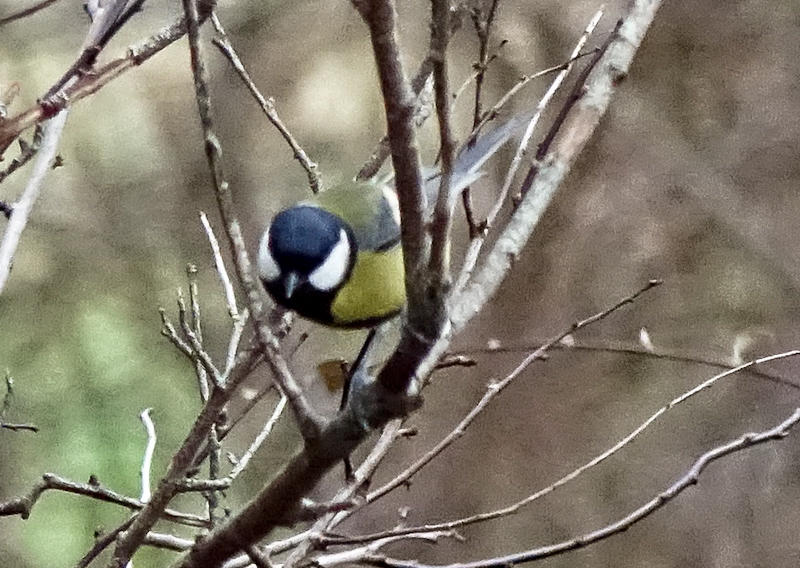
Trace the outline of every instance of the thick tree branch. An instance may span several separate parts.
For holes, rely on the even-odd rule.
[[[447,59],[450,31],[450,0],[432,0],[431,53],[433,60],[434,89],[439,129],[440,142],[441,168],[442,173],[434,211],[431,232],[431,255],[428,270],[432,280],[431,285],[430,296],[438,298],[436,309],[444,310],[444,300],[450,281],[449,268],[450,234],[452,222],[451,193],[451,182],[456,151],[456,142],[452,131],[451,116],[451,98]],[[434,319],[444,318],[444,314],[439,315],[433,314]]]
[[[407,310],[407,325],[412,332],[426,338],[435,338],[438,332],[436,323],[432,322],[429,298],[427,296],[427,265],[429,254],[429,238],[424,222],[428,206],[424,191],[419,152],[414,121],[415,98],[404,70],[397,34],[397,17],[394,0],[353,0],[354,5],[368,26],[383,96],[395,183],[400,205],[402,224],[402,238],[406,276]],[[404,385],[390,385],[398,390],[404,390]]]

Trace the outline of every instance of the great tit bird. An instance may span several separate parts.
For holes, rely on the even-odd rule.
[[[392,189],[372,183],[353,183],[328,189],[310,199],[280,211],[273,219],[261,240],[258,259],[259,274],[268,291],[276,302],[306,318],[328,325],[355,328],[371,327],[398,314],[405,303],[403,258],[400,243],[400,218],[397,198]]]
[[[349,328],[368,328],[396,316],[403,308],[405,301],[404,269],[400,237],[400,216],[397,196],[388,183],[370,182],[353,182],[331,188],[277,213],[261,238],[258,254],[259,275],[275,302],[308,319],[331,326]],[[461,191],[481,176],[480,168],[491,155],[527,123],[527,119],[514,119],[464,146],[457,156],[451,177],[451,196],[454,204]],[[434,202],[440,179],[434,174],[429,177],[425,187]]]

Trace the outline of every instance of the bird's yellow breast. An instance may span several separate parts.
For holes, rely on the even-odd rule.
[[[393,316],[401,311],[405,303],[404,271],[402,249],[399,245],[390,250],[378,253],[367,251],[360,251],[352,273],[348,281],[338,293],[330,307],[334,325],[347,326],[358,326],[359,322],[376,322]]]

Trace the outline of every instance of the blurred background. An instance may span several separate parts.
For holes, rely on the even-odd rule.
[[[477,367],[437,373],[422,410],[409,419],[420,435],[397,446],[375,480],[376,487],[435,444],[477,402],[489,381],[503,377],[537,344],[636,290],[650,278],[663,278],[666,284],[576,338],[579,344],[634,347],[644,326],[657,351],[727,363],[797,347],[800,294],[798,134],[800,130],[800,4],[792,0],[666,2],[603,122],[498,295],[452,346],[475,357]],[[39,433],[0,431],[0,502],[24,495],[45,471],[83,482],[94,473],[105,487],[138,497],[139,467],[146,436],[137,416],[151,406],[159,436],[154,475],[163,473],[201,404],[191,366],[160,334],[159,306],[176,319],[176,289],[187,289],[186,266],[197,265],[206,343],[215,357],[223,358],[231,326],[198,214],[205,210],[219,228],[201,140],[184,40],[72,107],[61,147],[64,166],[51,173],[22,240],[10,281],[0,300],[0,370],[14,378],[15,395],[3,420],[37,424]],[[709,365],[605,351],[562,350],[530,369],[494,402],[461,440],[421,473],[411,485],[352,518],[343,532],[371,532],[398,524],[443,521],[508,505],[547,485],[617,442],[668,401],[721,370]],[[327,185],[354,175],[383,134],[382,108],[366,29],[348,2],[231,0],[220,2],[219,16],[257,85],[274,101],[283,120],[321,169]],[[394,555],[441,563],[478,559],[553,543],[612,523],[672,484],[705,451],[744,433],[777,425],[799,404],[798,390],[751,374],[739,374],[669,413],[627,449],[566,487],[511,517],[462,530],[467,541],[395,548]],[[785,440],[747,450],[710,466],[698,485],[631,530],[591,547],[541,562],[551,567],[666,567],[797,566],[800,559],[800,447],[797,432]],[[307,177],[219,53],[206,44],[225,166],[251,248],[274,211],[307,194]],[[488,72],[484,103],[489,107],[521,77],[563,62],[598,6],[594,1],[500,1],[491,44],[497,55]],[[110,530],[128,516],[118,507],[60,493],[43,496],[28,520],[0,517],[0,567],[71,567],[92,544],[94,531]],[[72,63],[89,24],[79,0],[62,0],[36,15],[0,28],[0,88],[20,83],[11,116],[33,105]],[[353,358],[363,334],[325,330],[299,321],[289,346],[305,331],[311,335],[294,356],[295,372],[330,412],[339,401],[317,381],[313,365],[331,357]],[[236,511],[298,446],[299,440],[288,414],[226,499]],[[181,4],[150,1],[100,57],[106,61],[174,20]],[[427,52],[428,3],[400,2],[401,36],[410,73]],[[454,86],[468,78],[478,54],[476,37],[467,21],[449,53]],[[486,212],[510,155],[492,161],[494,172],[474,191],[478,212]],[[549,82],[535,81],[505,110],[505,116],[531,108]],[[268,400],[231,440],[238,452],[271,410]],[[30,174],[30,166],[0,185],[0,199],[13,202]],[[625,6],[611,1],[591,45],[599,44]],[[147,549],[137,556],[137,566],[163,566],[175,555]],[[471,86],[457,108],[462,139],[470,127]],[[797,361],[786,360],[766,369],[800,384]],[[34,0],[0,0],[0,19],[30,4]],[[436,149],[432,120],[421,137],[430,162]],[[342,479],[336,471],[317,496],[329,496]],[[198,498],[175,504],[199,513]],[[269,379],[264,370],[251,379],[255,389]],[[464,224],[455,227],[456,241],[464,243]],[[508,350],[486,353],[490,340]]]

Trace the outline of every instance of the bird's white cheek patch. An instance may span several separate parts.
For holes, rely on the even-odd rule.
[[[259,274],[261,278],[269,282],[274,282],[280,277],[281,273],[279,266],[273,257],[269,249],[269,227],[265,232],[260,242],[258,258],[258,264]]]
[[[344,281],[349,265],[351,251],[349,242],[345,231],[341,229],[339,240],[323,263],[309,274],[308,281],[315,289],[322,291],[330,291],[340,286]]]
[[[398,196],[394,190],[384,185],[383,189],[383,193],[384,197],[389,204],[395,221],[399,227],[401,221],[399,203]]]

